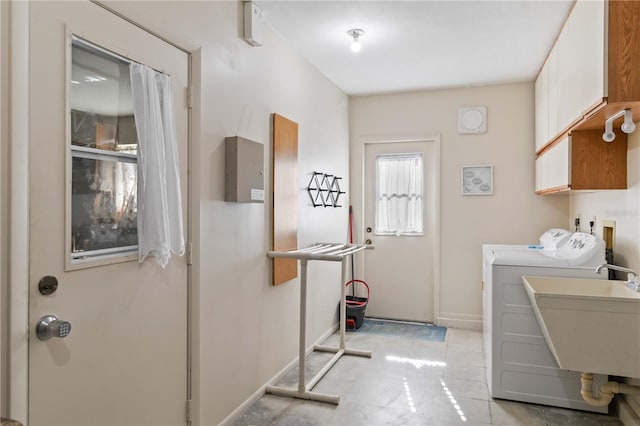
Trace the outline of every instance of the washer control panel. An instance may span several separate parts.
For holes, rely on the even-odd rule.
[[[579,232],[572,234],[566,243],[559,247],[555,254],[555,257],[566,260],[573,265],[579,265],[590,266],[589,260],[594,258],[593,264],[596,266],[604,262],[604,242],[600,239],[590,234]]]

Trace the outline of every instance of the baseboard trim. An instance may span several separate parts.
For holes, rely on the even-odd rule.
[[[461,314],[457,313],[441,312],[437,319],[437,325],[446,327],[455,328],[474,330],[482,330],[482,315],[477,315]]]
[[[246,411],[265,394],[266,386],[275,384],[298,365],[298,357],[297,357],[281,370],[259,388],[246,400],[233,411],[224,419],[220,422],[220,426],[225,426],[235,424]],[[313,352],[314,346],[321,343],[334,333],[339,327],[339,323],[336,323],[326,332],[305,350],[306,357]]]

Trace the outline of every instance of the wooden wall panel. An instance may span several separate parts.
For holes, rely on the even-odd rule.
[[[272,186],[273,196],[273,250],[286,250],[297,249],[297,157],[298,135],[298,124],[278,114],[273,114]],[[279,285],[297,277],[297,259],[291,259],[273,258],[273,285]]]

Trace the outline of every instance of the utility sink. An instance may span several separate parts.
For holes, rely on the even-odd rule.
[[[627,288],[624,281],[596,279],[522,276],[523,284],[549,347],[561,368],[567,370],[606,374],[627,377],[640,378],[640,293]]]

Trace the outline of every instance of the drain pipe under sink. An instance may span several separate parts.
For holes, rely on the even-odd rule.
[[[595,397],[593,394],[593,374],[582,372],[581,375],[581,394],[584,400],[590,405],[598,407],[608,406],[615,394],[619,393],[626,394],[640,395],[640,387],[625,384],[617,382],[608,382],[602,385],[599,389],[599,396]]]

